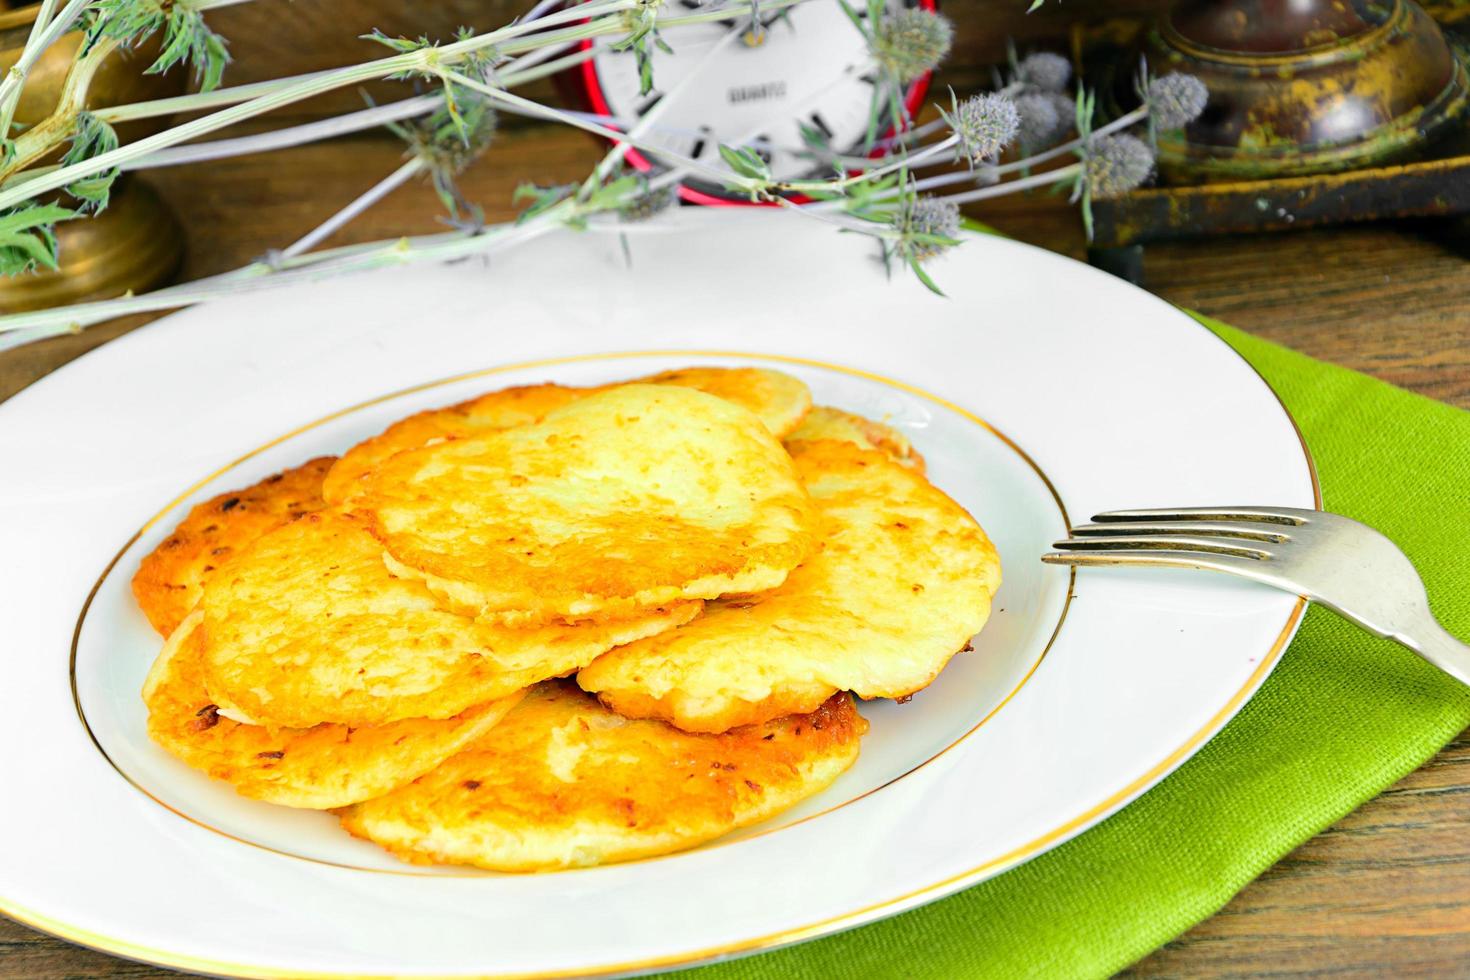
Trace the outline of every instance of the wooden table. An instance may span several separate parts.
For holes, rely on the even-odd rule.
[[[1470,972],[1470,739],[1463,735],[1428,765],[1285,858],[1213,917],[1135,966],[1132,973],[1149,976],[1219,976],[1263,973],[1452,976]],[[1351,367],[1459,406],[1470,407],[1470,268],[1445,229],[1401,223],[1152,247],[1146,264],[1147,286],[1159,295],[1323,359]],[[297,238],[396,164],[400,148],[382,138],[361,139],[154,173],[149,178],[186,218],[190,231],[187,278],[223,271]],[[506,135],[463,183],[492,219],[507,216],[510,191],[520,179],[569,180],[583,176],[599,149],[575,133],[526,130]],[[70,946],[0,918],[0,975],[32,978],[165,976],[165,972]],[[974,214],[1015,236],[1077,257],[1084,249],[1075,214],[1050,198],[1007,201]],[[147,320],[135,317],[0,355],[0,399],[82,352]],[[434,229],[438,210],[428,189],[415,186],[400,190],[342,233],[339,243]]]

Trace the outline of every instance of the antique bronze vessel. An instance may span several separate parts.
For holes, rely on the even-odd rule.
[[[1177,184],[1299,176],[1349,170],[1412,159],[1455,125],[1463,125],[1469,89],[1465,67],[1434,20],[1414,0],[1180,0],[1143,36],[1142,51],[1155,75],[1177,70],[1198,76],[1211,91],[1205,114],[1180,132],[1160,135],[1159,168],[1165,183]]]
[[[149,289],[168,279],[178,267],[183,251],[183,232],[176,218],[153,189],[125,174],[113,186],[110,206],[99,215],[57,224],[60,268],[0,280],[0,312],[17,312]],[[177,68],[164,75],[143,74],[158,55],[158,38],[130,51],[118,51],[102,63],[88,91],[89,109],[179,95],[188,81],[184,71]],[[17,132],[44,120],[57,106],[66,75],[83,38],[79,31],[66,34],[42,56],[26,79],[15,115]],[[0,73],[9,69],[18,59],[34,18],[34,7],[5,11],[0,3]],[[168,123],[166,116],[119,125],[119,137],[126,143],[160,130]],[[41,163],[55,163],[56,154]]]

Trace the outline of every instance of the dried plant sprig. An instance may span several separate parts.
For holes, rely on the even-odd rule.
[[[9,206],[87,175],[80,167],[90,167],[94,172],[131,161],[159,149],[202,136],[229,125],[330,90],[403,72],[456,64],[481,48],[496,47],[504,55],[514,54],[549,45],[621,32],[622,24],[613,14],[629,7],[638,0],[595,0],[572,10],[548,15],[544,24],[514,25],[434,49],[432,59],[427,51],[406,52],[314,76],[127,145],[77,165],[63,167],[26,182],[27,192],[11,186],[0,189],[0,207]],[[662,27],[735,19],[749,10],[749,0],[744,0],[717,9],[659,19]],[[543,30],[552,23],[589,18],[593,20],[557,30]],[[791,6],[805,0],[763,0],[766,8]],[[0,168],[0,179],[7,175],[5,168]]]
[[[87,23],[83,54],[101,38],[115,39],[125,48],[136,47],[162,29],[164,33],[161,53],[145,73],[158,75],[179,64],[193,66],[202,90],[206,92],[218,86],[230,58],[225,40],[207,26],[201,11],[204,7],[193,0],[91,0],[86,16]]]
[[[618,214],[624,221],[637,223],[651,220],[678,204],[677,187],[671,184],[660,187],[650,188],[646,179],[642,183],[642,188],[634,195],[622,203],[618,210]]]
[[[839,206],[848,216],[834,219],[812,209],[811,216],[876,238],[886,257],[901,258],[930,290],[940,291],[922,265],[958,242],[958,205],[965,201],[1071,179],[1084,198],[1084,220],[1090,223],[1089,199],[1120,193],[1147,178],[1153,162],[1145,144],[1133,137],[1106,139],[1104,132],[1091,133],[1092,98],[1085,94],[1076,104],[1082,161],[1054,172],[944,198],[921,197],[909,168],[962,145],[967,159],[978,149],[982,160],[993,160],[1002,145],[1014,139],[1022,121],[1013,100],[1001,96],[991,100],[992,112],[1015,114],[1011,122],[991,120],[989,131],[972,119],[967,142],[958,128],[932,145],[905,150],[864,174],[839,171],[830,181],[775,181],[765,158],[748,144],[721,147],[724,171],[647,144],[641,134],[653,120],[642,118],[626,133],[540,105],[505,91],[505,80],[495,78],[495,63],[506,49],[490,45],[473,46],[480,60],[442,58],[454,45],[439,48],[415,43],[402,53],[423,59],[398,68],[440,80],[448,94],[462,88],[494,103],[580,126],[614,141],[615,147],[581,187],[537,188],[522,192],[532,202],[514,229],[533,235],[557,226],[587,228],[595,218],[608,217],[622,223],[645,208],[661,209],[674,201],[674,184],[685,171],[719,178],[738,191],[791,208],[796,207],[777,195],[798,187]],[[279,277],[314,276],[417,259],[481,253],[510,241],[501,228],[487,229],[474,222],[455,236],[417,243],[379,243],[358,249],[338,249],[309,255],[276,253],[247,279],[251,283]],[[645,147],[674,164],[673,169],[652,179],[615,172],[626,146]],[[412,164],[424,167],[423,157],[417,156],[358,200],[393,182]],[[462,139],[461,125],[452,116],[442,125]],[[13,318],[0,318],[0,333],[22,325]],[[224,290],[242,288],[233,275],[222,278]],[[1139,177],[1137,146],[1150,158]],[[204,284],[195,284],[190,296],[212,295]],[[1052,91],[1051,109],[1066,105],[1064,97]],[[727,7],[713,16],[705,19],[731,19]],[[175,306],[179,294],[156,299]],[[554,42],[565,42],[564,32],[550,32]],[[15,338],[0,338],[0,347],[8,346]]]
[[[667,53],[672,53],[670,46],[663,40],[658,28],[658,10],[664,0],[637,0],[636,4],[622,14],[626,29],[626,36],[610,46],[615,51],[633,51],[640,79],[640,95],[647,95],[653,90],[653,70],[651,45]],[[751,0],[750,7],[752,16],[757,16],[758,7],[757,0]]]
[[[1145,141],[1126,133],[1117,133],[1096,138],[1089,145],[1084,162],[1085,179],[1091,195],[1094,199],[1107,199],[1120,197],[1144,184],[1152,176],[1155,160],[1153,151]]]
[[[904,177],[895,176],[884,180],[875,186],[866,185],[845,204],[844,210],[860,223],[847,225],[843,230],[859,232],[877,240],[882,264],[891,277],[895,261],[905,265],[922,285],[938,296],[945,295],[923,264],[962,242],[959,237],[961,221],[958,205],[946,199],[921,196],[914,190],[913,182]]]
[[[947,56],[953,41],[953,24],[945,17],[932,10],[912,8],[897,12],[889,11],[884,0],[866,0],[864,12],[860,14],[847,0],[838,0],[839,5],[855,28],[864,39],[874,62],[875,74],[863,150],[868,151],[876,145],[881,122],[886,114],[894,130],[901,132],[912,124],[902,98],[905,86],[935,67]]]
[[[923,284],[938,295],[944,295],[922,265],[960,244],[960,213],[958,204],[941,198],[917,197],[900,212],[897,222],[898,237],[895,244],[897,253],[910,267]]]
[[[473,93],[458,94],[452,85],[446,87],[441,106],[428,115],[410,122],[389,124],[388,128],[406,142],[409,155],[420,160],[422,170],[428,171],[439,198],[454,219],[468,216],[475,221],[481,220],[481,212],[464,198],[457,185],[456,178],[491,145],[497,126],[497,116],[489,101]]]
[[[954,29],[948,18],[932,10],[916,7],[895,12],[884,10],[876,18],[871,36],[873,54],[878,63],[900,83],[906,85],[935,69],[948,55],[953,43]]]
[[[1021,125],[1021,118],[1015,103],[1010,97],[996,93],[985,93],[957,102],[951,92],[951,111],[940,110],[942,117],[952,130],[957,141],[959,157],[973,167],[993,161],[1016,139]]]
[[[37,61],[59,38],[65,34],[83,13],[89,0],[70,0],[59,12],[55,11],[57,0],[42,0],[37,10],[28,39],[14,65],[9,68],[0,84],[0,166],[9,163],[16,155],[15,143],[9,138],[10,128],[25,80]]]
[[[114,150],[118,145],[118,138],[114,128],[86,111],[79,115],[70,147],[61,160],[63,165],[76,163]],[[105,209],[109,202],[111,186],[119,174],[119,169],[115,167],[91,176],[82,178],[66,186],[65,191],[82,203],[83,210],[98,213]]]

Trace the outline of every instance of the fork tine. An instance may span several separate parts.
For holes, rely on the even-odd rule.
[[[1225,555],[1148,549],[1144,550],[1124,550],[1053,552],[1042,555],[1042,561],[1051,564],[1075,566],[1108,566],[1175,567],[1216,571],[1256,580],[1265,580],[1265,569],[1269,567],[1256,560]]]
[[[1211,507],[1138,509],[1110,511],[1094,515],[1092,521],[1099,522],[1136,521],[1147,520],[1182,521],[1198,520],[1215,521],[1246,521],[1296,525],[1306,524],[1310,512],[1292,508],[1280,508],[1249,506],[1217,506]]]
[[[1245,559],[1264,560],[1271,558],[1273,554],[1264,548],[1214,538],[1177,535],[1127,535],[1072,538],[1054,542],[1053,547],[1070,551],[1104,552],[1127,551],[1176,551],[1228,556]]]
[[[1172,535],[1213,536],[1281,543],[1291,540],[1284,526],[1250,522],[1209,521],[1201,519],[1186,521],[1113,521],[1105,523],[1079,525],[1071,529],[1072,536],[1157,535]]]

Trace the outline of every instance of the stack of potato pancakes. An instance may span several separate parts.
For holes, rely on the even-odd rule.
[[[975,519],[925,479],[922,460],[898,431],[836,409],[816,407],[802,382],[770,370],[694,368],[591,389],[549,384],[508,389],[404,419],[336,459],[322,458],[200,504],[140,566],[132,587],[148,619],[167,639],[143,689],[152,737],[173,755],[254,799],[336,812],[345,828],[408,861],[524,871],[599,864],[680,850],[769,817],[824,789],[856,759],[866,726],[852,698],[903,698],[925,687],[985,623],[1000,576],[997,554]]]

